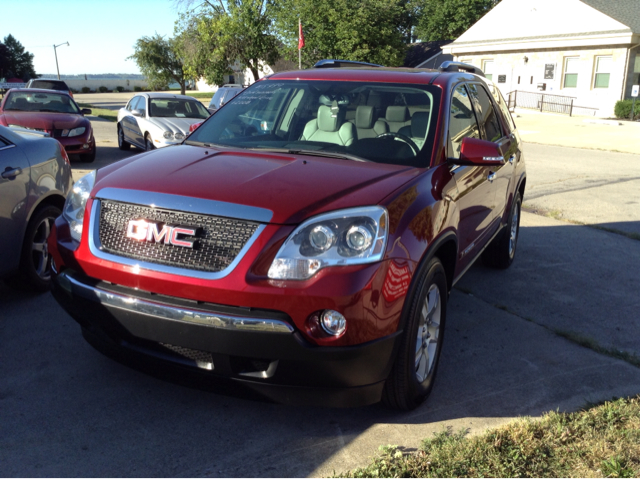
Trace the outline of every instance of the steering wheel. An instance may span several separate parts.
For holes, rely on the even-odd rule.
[[[405,143],[410,146],[413,151],[415,156],[417,156],[420,150],[416,143],[410,138],[404,134],[389,132],[379,134],[376,138],[385,138],[385,137],[397,139]]]

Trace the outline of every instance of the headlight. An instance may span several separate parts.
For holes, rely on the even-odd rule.
[[[70,233],[73,239],[79,242],[81,239],[85,207],[91,191],[95,183],[96,172],[95,170],[84,176],[78,181],[74,185],[66,200],[63,211],[63,217],[70,223]]]
[[[379,206],[371,206],[342,210],[318,216],[304,222],[292,233],[282,246],[269,269],[268,275],[269,279],[280,279],[303,280],[309,278],[324,267],[370,263],[381,260],[385,249],[388,233],[388,218],[386,209]]]
[[[180,132],[176,132],[174,135],[175,140],[184,140],[185,136],[184,134]]]
[[[165,131],[163,134],[163,137],[168,140],[172,140],[174,137],[174,136],[173,132],[169,131]]]
[[[69,130],[68,137],[72,137],[81,135],[85,133],[86,129],[85,127],[79,127],[77,128]],[[63,136],[65,136],[64,133],[63,131]]]

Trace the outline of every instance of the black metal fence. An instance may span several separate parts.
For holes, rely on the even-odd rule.
[[[595,116],[597,108],[584,107],[575,105],[574,102],[576,98],[572,97],[535,92],[517,91],[513,91],[508,94],[508,105],[511,112],[516,107],[524,108],[563,114],[567,114],[570,116],[577,114],[589,116]]]

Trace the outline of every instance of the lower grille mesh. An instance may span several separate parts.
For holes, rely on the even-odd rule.
[[[159,343],[159,344],[177,354],[193,361],[197,364],[198,367],[209,370],[213,369],[213,362],[212,355],[206,352],[173,345],[164,343]]]
[[[260,223],[243,220],[155,208],[107,200],[100,200],[99,237],[102,250],[112,254],[147,262],[206,272],[220,272],[230,265],[257,229]],[[142,220],[163,224],[197,228],[195,248],[186,248],[162,243],[135,240],[126,236],[129,220]]]

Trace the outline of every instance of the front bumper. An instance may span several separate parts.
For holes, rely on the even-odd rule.
[[[85,134],[74,137],[55,137],[64,147],[68,155],[69,154],[92,154],[95,150],[96,147],[95,138],[92,133],[88,134]]]
[[[189,384],[207,386],[224,381],[245,387],[262,397],[278,402],[325,406],[358,406],[378,402],[393,361],[395,346],[400,332],[356,346],[332,347],[311,345],[297,330],[288,316],[282,312],[215,305],[152,294],[99,281],[67,269],[54,277],[53,296],[82,327],[86,339],[100,351],[128,365],[163,376],[186,380]]]

